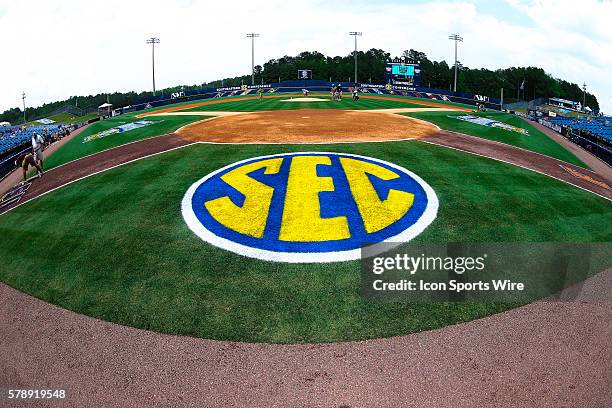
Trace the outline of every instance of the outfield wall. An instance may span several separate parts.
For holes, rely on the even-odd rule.
[[[349,82],[331,82],[318,80],[296,81],[283,81],[279,83],[212,88],[205,88],[167,94],[161,94],[153,97],[138,99],[135,104],[120,109],[124,113],[137,111],[152,107],[158,107],[181,102],[211,98],[247,95],[257,95],[260,91],[266,94],[281,92],[301,92],[305,89],[311,92],[329,92],[333,85],[341,84],[345,92],[356,84]],[[462,93],[454,93],[446,90],[418,87],[413,87],[384,84],[368,84],[364,83],[357,85],[361,92],[383,95],[394,95],[444,101],[476,106],[482,104],[488,109],[501,110],[500,100],[484,96]]]

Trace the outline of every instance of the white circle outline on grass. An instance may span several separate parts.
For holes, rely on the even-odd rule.
[[[335,152],[292,152],[253,157],[232,163],[208,174],[191,185],[183,197],[181,208],[183,218],[190,230],[204,241],[216,247],[244,256],[272,262],[299,263],[325,263],[355,260],[361,258],[364,248],[324,252],[284,252],[255,248],[218,236],[203,225],[197,217],[192,206],[192,199],[198,187],[209,179],[230,168],[250,162],[278,157],[301,155],[337,155],[368,160],[386,165],[407,175],[419,184],[426,193],[427,203],[423,213],[416,222],[399,233],[380,242],[367,247],[368,256],[373,256],[410,241],[424,231],[436,218],[439,205],[438,197],[432,187],[420,177],[411,171],[392,163],[371,157],[352,154]]]

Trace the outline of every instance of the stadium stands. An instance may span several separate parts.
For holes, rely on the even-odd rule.
[[[15,168],[15,159],[21,154],[31,148],[31,137],[35,132],[45,136],[47,143],[51,142],[51,137],[65,127],[62,125],[51,125],[47,126],[40,126],[24,128],[17,126],[0,126],[0,180]],[[68,127],[70,130],[72,127]]]
[[[583,118],[557,117],[547,118],[548,121],[554,124],[571,128],[573,130],[578,130],[589,133],[597,138],[602,139],[608,142],[612,142],[612,117],[595,117],[587,119]]]
[[[51,135],[61,129],[62,125],[51,125],[47,126],[43,126],[29,127],[24,129],[20,127],[11,126],[7,127],[6,126],[0,127],[0,155],[13,149],[30,143],[31,138],[34,133],[38,133],[42,135],[46,134]]]
[[[567,137],[571,141],[579,145],[612,166],[612,117],[601,116],[589,117],[566,117],[558,116],[552,117],[541,118],[537,120],[544,125],[553,129]]]

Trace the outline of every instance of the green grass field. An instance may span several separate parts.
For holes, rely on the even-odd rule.
[[[612,238],[612,214],[609,201],[542,175],[492,160],[436,146],[411,141],[369,144],[310,146],[247,145],[243,146],[194,145],[113,169],[65,187],[0,216],[0,234],[6,238],[0,246],[0,280],[20,290],[70,310],[122,324],[163,332],[215,339],[281,343],[342,341],[393,336],[437,328],[499,312],[517,304],[485,304],[463,303],[409,304],[364,302],[359,295],[360,267],[357,261],[317,265],[270,263],[240,256],[204,243],[187,228],[181,216],[181,200],[188,187],[206,174],[225,165],[249,157],[291,151],[337,151],[380,158],[401,165],[424,178],[433,187],[441,202],[437,219],[417,238],[416,242],[609,242]]]
[[[498,112],[489,111],[487,112],[476,113],[470,114],[489,118],[521,128],[525,129],[529,131],[529,135],[523,135],[519,133],[509,131],[475,124],[453,118],[453,116],[460,116],[466,114],[459,112],[423,112],[404,114],[406,115],[427,121],[435,124],[443,129],[462,133],[504,143],[549,156],[586,168],[589,168],[570,152],[527,122],[516,116],[509,114]]]
[[[496,112],[487,112],[478,114],[530,130],[528,136],[503,130],[481,126],[449,118],[464,113],[446,112],[425,112],[406,114],[408,115],[434,123],[442,128],[505,143],[543,154],[587,168],[578,158],[528,123],[512,115]],[[186,124],[204,119],[200,116],[170,116],[150,118],[147,120],[160,121],[159,125],[154,125],[84,143],[83,138],[120,124],[136,121],[136,114],[128,114],[96,123],[68,143],[46,161],[46,168],[52,168],[78,158],[131,142],[171,132]],[[183,110],[188,111],[255,111],[289,109],[379,109],[417,107],[423,106],[405,101],[411,98],[389,96],[395,100],[362,99],[355,103],[349,98],[344,98],[342,102],[327,101],[323,102],[302,102],[298,103],[282,102],[280,98],[237,100],[240,96],[224,98],[222,103],[207,105]],[[462,106],[441,101],[435,102],[449,105]],[[194,102],[186,102],[171,106],[180,106]]]
[[[86,114],[88,115],[79,116],[64,112],[59,114],[48,117],[47,119],[52,119],[55,123],[53,124],[66,124],[87,122],[89,120],[98,117],[97,113]],[[27,124],[33,126],[40,126],[43,125],[35,121],[34,121]]]
[[[293,98],[298,101],[302,96],[288,94],[286,97],[278,98],[251,99],[239,101],[233,101],[229,99],[224,103],[218,103],[191,108],[184,109],[183,111],[250,111],[278,110],[317,109],[336,109],[359,110],[378,109],[401,108],[422,108],[423,104],[419,104],[417,99],[414,104],[407,98],[394,98],[397,100],[383,100],[363,98],[356,102],[352,101],[350,95],[345,96],[342,101],[334,101],[330,100],[329,96],[313,96],[325,101],[307,102],[283,102],[283,100]]]
[[[78,123],[86,122],[91,119],[98,117],[98,113],[93,113],[81,116],[78,116],[67,113],[63,113],[55,115],[48,118],[52,120],[59,124]]]
[[[148,118],[145,120],[155,121],[156,124],[151,125],[130,131],[83,143],[85,138],[118,125],[133,122],[137,120],[141,120],[130,114],[110,118],[103,121],[92,124],[84,131],[69,141],[45,161],[45,165],[46,169],[50,169],[82,157],[128,143],[173,132],[180,127],[186,124],[203,119],[201,116],[169,116],[162,118]]]

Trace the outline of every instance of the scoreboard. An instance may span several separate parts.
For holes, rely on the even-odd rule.
[[[385,79],[387,84],[396,85],[412,86],[416,87],[420,86],[421,73],[420,68],[420,64],[416,63],[408,63],[401,59],[394,60],[387,61],[386,68]]]

